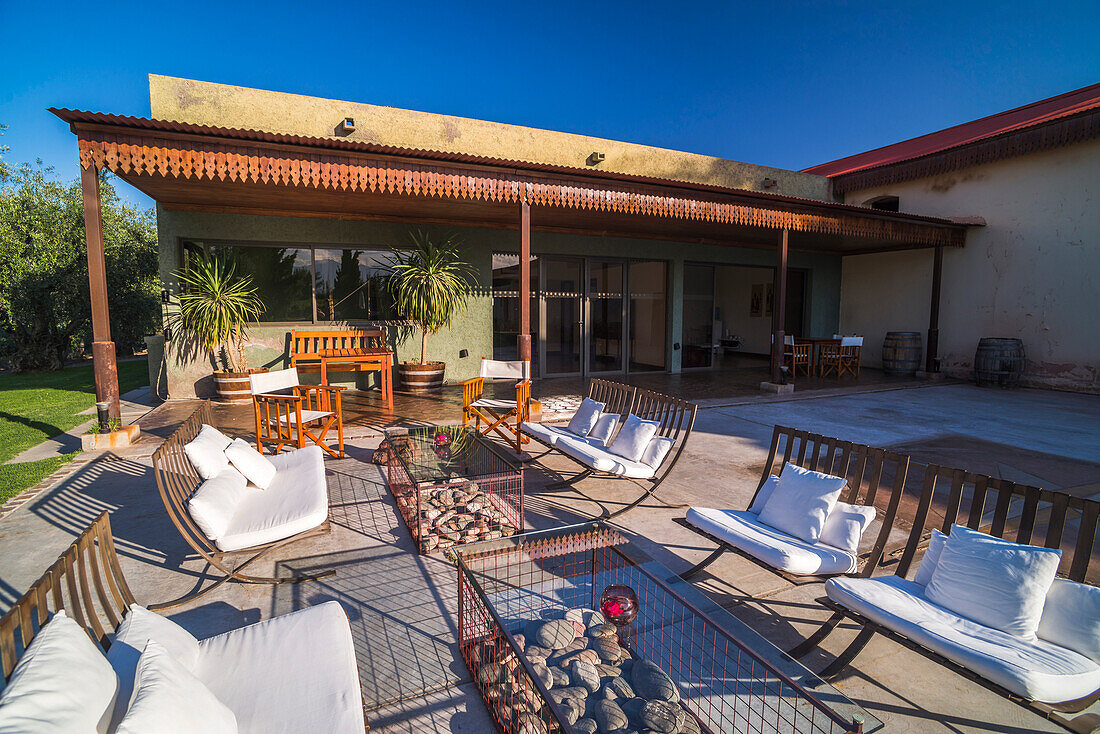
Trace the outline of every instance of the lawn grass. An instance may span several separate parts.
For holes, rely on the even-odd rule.
[[[0,504],[24,489],[37,483],[72,459],[74,455],[18,464],[3,464],[19,453],[88,421],[91,417],[78,414],[96,403],[92,364],[82,364],[54,372],[0,375]],[[122,393],[148,384],[147,360],[142,359],[118,363],[119,386]]]

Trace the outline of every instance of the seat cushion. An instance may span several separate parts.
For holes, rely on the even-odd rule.
[[[655,475],[655,469],[639,461],[633,461],[612,453],[597,439],[581,439],[561,437],[556,445],[558,450],[596,471],[628,478],[649,479]]]
[[[188,511],[192,519],[205,536],[211,540],[219,538],[225,533],[240,502],[248,493],[248,480],[233,467],[228,466],[216,476],[203,482],[188,501]]]
[[[827,580],[825,587],[829,598],[845,607],[889,628],[1020,696],[1047,703],[1056,703],[1078,699],[1100,689],[1100,665],[1071,650],[1037,638],[1027,639],[1008,634],[963,618],[927,600],[920,585],[893,575],[877,578],[839,578]]]
[[[825,575],[849,573],[857,569],[857,557],[843,550],[819,543],[810,543],[763,524],[753,512],[692,507],[688,510],[686,518],[689,523],[774,568],[797,575]]]
[[[559,440],[563,437],[567,437],[575,439],[580,438],[573,434],[564,426],[556,426],[540,423],[524,422],[521,427],[522,432],[552,447],[556,447]]]
[[[349,622],[338,602],[330,601],[244,627],[201,641],[197,675],[235,714],[240,734],[298,734],[302,732],[323,732],[334,734],[362,734],[365,728],[359,677]]]
[[[316,446],[310,446],[268,458],[277,471],[269,486],[262,490],[249,484],[225,532],[215,543],[221,551],[230,551],[278,541],[316,527],[325,521],[328,515],[328,497],[322,450]]]

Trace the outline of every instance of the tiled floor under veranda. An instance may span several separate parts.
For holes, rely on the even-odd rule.
[[[363,403],[362,415],[349,421],[348,459],[327,461],[333,532],[294,544],[255,569],[260,573],[336,568],[337,576],[306,584],[275,587],[225,585],[192,605],[166,613],[202,637],[328,599],[340,600],[351,620],[372,732],[491,732],[492,726],[456,650],[456,571],[439,556],[418,556],[386,490],[382,472],[368,461],[380,438],[377,426],[409,420],[422,423],[458,418],[454,391],[435,399],[397,397],[394,416],[371,418],[372,394],[348,394]],[[1029,390],[983,390],[969,385],[861,380],[858,386],[802,386],[792,399],[761,398],[754,392],[722,390],[717,381],[701,375],[653,376],[656,388],[697,400],[703,406],[684,457],[661,493],[667,500],[709,506],[745,507],[759,477],[774,423],[785,424],[874,445],[901,448],[922,458],[1088,496],[1100,494],[1100,396]],[[144,441],[126,451],[76,463],[74,473],[0,520],[0,611],[4,611],[93,517],[110,510],[124,569],[138,599],[152,604],[184,595],[200,580],[203,566],[191,558],[168,519],[155,488],[149,455],[195,404],[169,402],[143,419]],[[879,636],[836,683],[839,689],[886,723],[887,732],[1014,732],[1061,731],[1057,726]],[[820,584],[796,585],[728,553],[697,582],[718,603],[781,647],[789,647],[828,615],[814,600],[823,593]],[[548,457],[526,464],[528,526],[536,529],[581,520],[632,499],[641,489],[627,481],[590,480],[581,485],[591,501],[575,493],[539,489],[576,468],[566,460]],[[685,511],[656,505],[619,517],[621,529],[673,570],[682,571],[709,553],[713,546],[670,521]],[[217,420],[230,434],[250,434],[249,408],[217,408]],[[855,635],[850,629],[829,639],[825,652],[808,658],[809,667],[819,669]],[[557,397],[570,394],[567,381],[536,383]]]

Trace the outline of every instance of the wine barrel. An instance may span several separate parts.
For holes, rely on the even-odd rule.
[[[427,393],[440,392],[443,386],[445,370],[445,362],[428,362],[424,364],[406,362],[402,362],[397,365],[401,387],[405,391],[415,393]]]
[[[238,372],[223,371],[213,373],[217,399],[222,403],[245,403],[251,401],[251,391],[249,377],[250,372]]]
[[[882,350],[882,367],[884,372],[891,375],[913,376],[921,368],[922,342],[920,332],[891,331],[886,334]]]
[[[998,386],[1004,388],[1012,387],[1018,383],[1024,370],[1025,362],[1025,353],[1022,341],[1017,338],[988,338],[980,338],[974,361],[974,375],[976,384],[980,386]]]

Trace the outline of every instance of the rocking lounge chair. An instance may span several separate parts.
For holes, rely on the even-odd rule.
[[[501,361],[482,358],[479,377],[461,383],[463,388],[463,426],[473,420],[477,429],[485,436],[494,431],[519,454],[522,450],[522,445],[530,442],[520,431],[520,425],[528,420],[530,413],[530,361]],[[498,379],[515,380],[515,401],[483,397],[485,379],[493,380]],[[480,427],[483,421],[486,428]]]
[[[221,576],[213,584],[173,601],[156,605],[155,609],[165,609],[198,599],[229,580],[252,584],[279,584],[309,581],[334,575],[334,571],[295,577],[271,577],[248,575],[244,569],[266,555],[295,541],[329,532],[328,499],[322,453],[318,447],[308,447],[270,458],[276,469],[276,477],[266,489],[247,487],[220,504],[226,516],[222,518],[224,527],[212,538],[202,526],[211,527],[208,516],[204,522],[192,515],[191,500],[209,482],[216,482],[217,478],[204,480],[184,449],[211,420],[210,406],[206,401],[153,454],[153,464],[156,481],[165,508],[184,541]],[[229,557],[245,556],[243,561],[228,561]]]
[[[647,483],[645,490],[636,500],[613,512],[606,513],[601,519],[611,519],[627,512],[651,497],[668,505],[653,495],[675,467],[691,433],[698,408],[695,404],[655,392],[602,380],[592,379],[589,388],[589,400],[602,405],[600,420],[613,417],[611,434],[597,438],[572,432],[569,428],[523,422],[520,429],[526,435],[576,462],[583,470],[576,475],[546,488],[550,489],[572,486],[591,476],[620,479],[630,479]],[[628,422],[631,415],[640,420],[657,423],[655,434],[641,457],[633,460],[610,450]],[[599,421],[590,432],[597,433]]]

